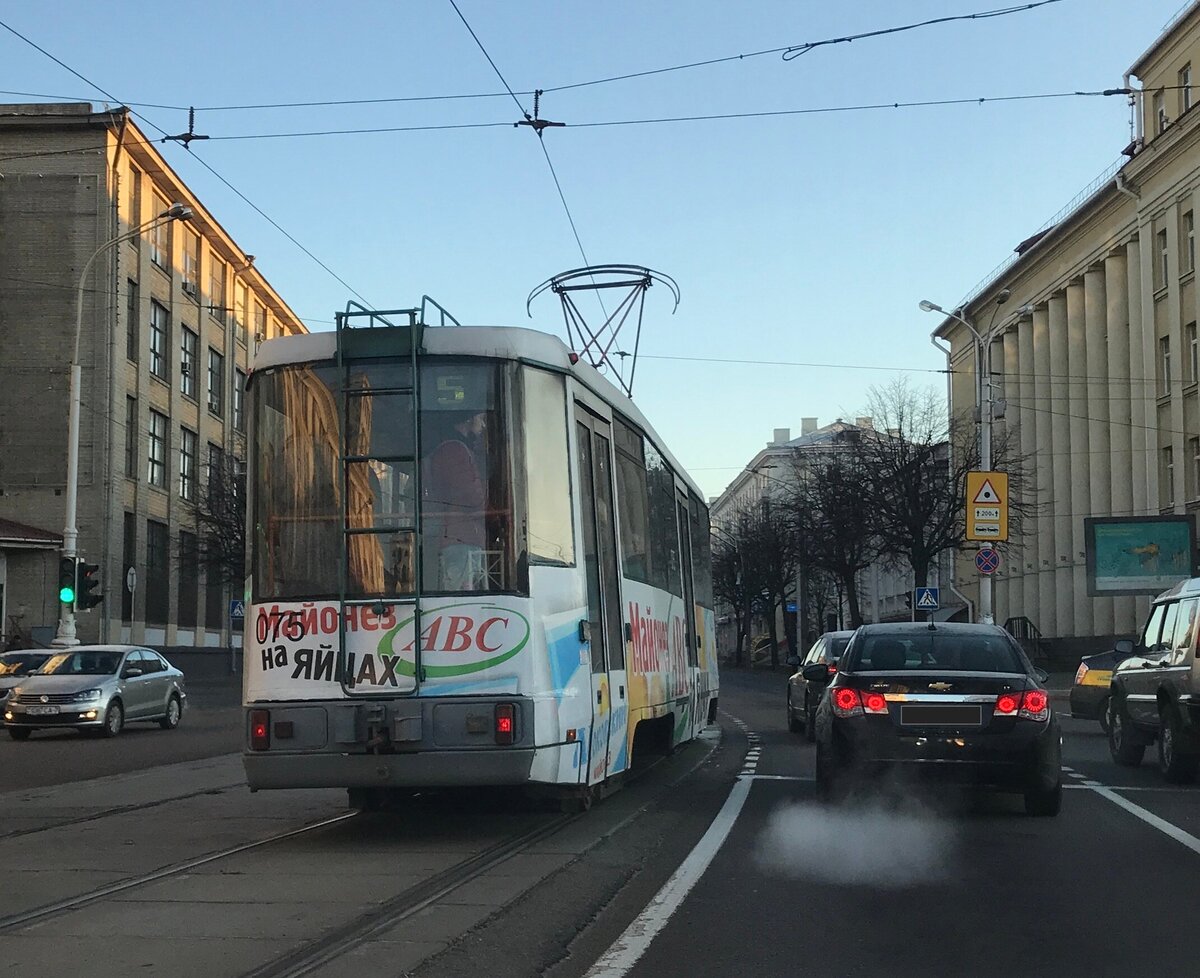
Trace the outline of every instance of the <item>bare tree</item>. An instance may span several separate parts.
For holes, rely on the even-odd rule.
[[[199,555],[179,555],[181,559],[194,559],[198,556],[205,566],[209,582],[241,584],[245,580],[246,501],[244,463],[226,453],[210,463],[206,479],[199,487],[195,513],[199,542]]]

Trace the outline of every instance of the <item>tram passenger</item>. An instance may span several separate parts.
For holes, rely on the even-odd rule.
[[[449,591],[479,590],[486,586],[484,552],[487,537],[486,522],[487,494],[486,412],[475,412],[458,419],[428,459],[424,481],[425,545],[432,550],[432,570],[436,580],[435,589]]]

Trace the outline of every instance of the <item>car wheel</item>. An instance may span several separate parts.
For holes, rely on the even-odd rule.
[[[11,738],[15,741],[22,741],[26,740],[30,737],[32,730],[28,728],[22,728],[10,727],[8,731]]]
[[[1160,734],[1158,740],[1158,758],[1160,771],[1168,782],[1177,784],[1190,783],[1195,780],[1200,764],[1200,756],[1179,749],[1184,740],[1180,718],[1174,706],[1168,703],[1160,707]]]
[[[176,695],[172,694],[168,701],[166,712],[164,716],[158,721],[161,728],[165,730],[175,729],[178,725],[181,717],[181,707],[179,698]]]
[[[788,728],[791,733],[798,733],[802,730],[800,722],[796,717],[793,711],[789,692],[787,700],[787,722]]]
[[[1140,765],[1147,745],[1136,739],[1123,699],[1112,695],[1109,700],[1108,721],[1108,741],[1111,756],[1118,765],[1131,767]]]
[[[106,711],[101,732],[102,736],[110,738],[118,735],[122,730],[124,721],[123,706],[119,700],[113,700]]]
[[[1097,718],[1105,734],[1109,733],[1109,728],[1108,715],[1111,697],[1106,696],[1102,701],[1098,710]]]
[[[1060,812],[1062,796],[1062,787],[1061,782],[1050,790],[1036,789],[1025,792],[1024,799],[1026,813],[1031,816],[1048,817],[1057,816]]]
[[[807,742],[815,742],[816,737],[815,718],[815,710],[806,696],[805,712],[806,716],[805,725],[805,734]]]
[[[836,789],[838,785],[831,766],[824,753],[818,745],[816,756],[816,785],[818,798],[824,802],[833,802],[836,798]]]

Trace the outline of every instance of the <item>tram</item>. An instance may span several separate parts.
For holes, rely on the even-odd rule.
[[[249,377],[247,606],[244,645],[245,770],[250,788],[346,787],[354,806],[374,807],[389,789],[453,786],[529,786],[583,808],[615,786],[630,766],[635,742],[669,749],[693,738],[715,719],[718,692],[708,515],[702,496],[629,397],[552,335],[528,329],[461,326],[427,297],[420,308],[386,312],[352,308],[338,316],[336,331],[271,339],[260,346]]]

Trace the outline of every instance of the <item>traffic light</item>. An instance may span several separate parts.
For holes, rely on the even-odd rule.
[[[60,559],[60,565],[58,583],[58,598],[61,603],[73,605],[76,599],[76,558],[65,556]]]
[[[88,610],[103,601],[103,595],[95,592],[99,585],[98,572],[100,568],[98,564],[91,564],[80,559],[77,565],[76,586],[76,607],[80,610]]]

